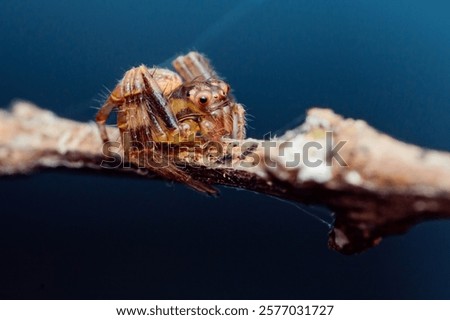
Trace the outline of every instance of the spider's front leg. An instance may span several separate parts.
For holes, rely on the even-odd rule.
[[[145,146],[152,141],[158,142],[165,141],[170,141],[179,131],[178,123],[170,108],[169,104],[163,92],[154,77],[157,71],[153,70],[152,73],[146,66],[142,65],[126,72],[122,80],[119,82],[97,114],[96,121],[99,127],[102,140],[106,143],[110,141],[106,131],[105,123],[114,107],[118,109],[117,124],[120,130],[124,150],[126,155],[130,149],[132,141]],[[159,79],[162,76],[158,73]]]
[[[97,113],[95,118],[97,125],[99,129],[101,138],[104,143],[108,143],[109,142],[109,138],[106,130],[106,126],[105,124],[112,110],[117,106],[110,101],[110,96],[105,103],[102,106]]]
[[[211,79],[217,79],[219,78],[217,74],[206,57],[198,52],[192,51],[185,55],[180,56],[175,59],[172,64],[175,69],[181,76],[186,82],[199,81],[205,81]]]
[[[96,115],[95,119],[100,132],[100,136],[103,142],[103,153],[105,156],[109,156],[114,158],[114,155],[109,148],[110,141],[107,133],[106,126],[106,122],[110,115],[113,109],[117,108],[119,106],[114,102],[114,98],[110,95],[106,101],[99,110]]]

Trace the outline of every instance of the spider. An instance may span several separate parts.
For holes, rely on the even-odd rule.
[[[120,130],[125,161],[137,164],[142,164],[141,155],[145,152],[150,152],[159,159],[164,156],[160,149],[148,146],[159,144],[178,144],[191,141],[220,141],[224,138],[229,138],[241,140],[245,138],[245,111],[242,105],[236,102],[230,91],[229,85],[220,78],[211,66],[208,60],[198,52],[191,52],[186,55],[177,57],[172,64],[177,73],[167,69],[149,68],[144,65],[132,68],[126,72],[122,80],[118,83],[96,115],[96,121],[99,127],[101,137],[105,144],[109,141],[105,124],[112,110],[117,108],[117,125]],[[144,165],[151,171],[163,177],[184,183],[197,190],[211,194],[215,194],[216,190],[209,185],[196,180],[170,161],[166,167],[155,167]]]

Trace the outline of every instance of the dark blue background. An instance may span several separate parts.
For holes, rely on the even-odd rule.
[[[7,107],[14,98],[28,99],[61,115],[82,121],[92,120],[106,87],[111,89],[126,69],[139,64],[162,64],[175,55],[195,48],[206,53],[229,82],[252,116],[249,136],[260,137],[268,131],[280,132],[299,123],[306,109],[314,105],[329,107],[346,116],[365,119],[373,126],[402,140],[428,147],[450,151],[450,6],[447,1],[216,1],[6,1],[0,2],[0,105]],[[327,228],[289,203],[253,193],[223,188],[220,199],[207,198],[184,187],[163,182],[99,176],[81,173],[46,172],[28,177],[0,179],[0,298],[172,298],[236,298],[333,299],[450,298],[450,221],[429,222],[415,227],[406,235],[385,239],[379,247],[357,256],[343,256],[326,248]]]

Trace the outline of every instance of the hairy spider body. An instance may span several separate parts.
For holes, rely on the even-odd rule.
[[[245,111],[241,104],[236,103],[230,93],[229,85],[220,79],[203,56],[196,52],[192,52],[187,55],[178,57],[173,64],[180,75],[167,69],[148,68],[143,65],[128,70],[121,81],[117,85],[97,114],[96,119],[99,126],[101,136],[104,142],[109,142],[106,130],[105,123],[113,109],[118,109],[117,120],[117,125],[120,131],[126,161],[142,165],[142,155],[150,152],[158,158],[165,157],[154,144],[178,144],[182,142],[197,141],[219,141],[225,137],[240,139],[245,138]],[[210,193],[216,193],[213,188],[194,180],[185,172],[169,162],[167,167],[155,167],[145,164],[148,169],[164,177],[185,183],[198,190]]]

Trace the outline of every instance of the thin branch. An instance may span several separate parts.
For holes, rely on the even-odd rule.
[[[384,236],[404,232],[420,221],[450,217],[450,153],[427,150],[403,143],[376,131],[361,120],[344,119],[329,109],[310,109],[304,124],[278,138],[268,141],[247,139],[243,141],[222,141],[223,152],[217,156],[208,151],[207,157],[192,156],[189,152],[181,153],[177,161],[193,178],[203,182],[230,186],[254,191],[308,204],[320,204],[328,206],[335,213],[335,224],[329,235],[329,246],[340,252],[349,254],[359,252],[378,244]],[[145,169],[117,167],[107,169],[103,164],[102,142],[95,123],[81,123],[61,118],[50,112],[24,102],[17,102],[10,111],[0,110],[0,175],[27,174],[41,168],[88,168],[103,173],[120,172],[126,174],[154,177],[154,172]],[[118,129],[108,128],[108,135],[119,142]]]

